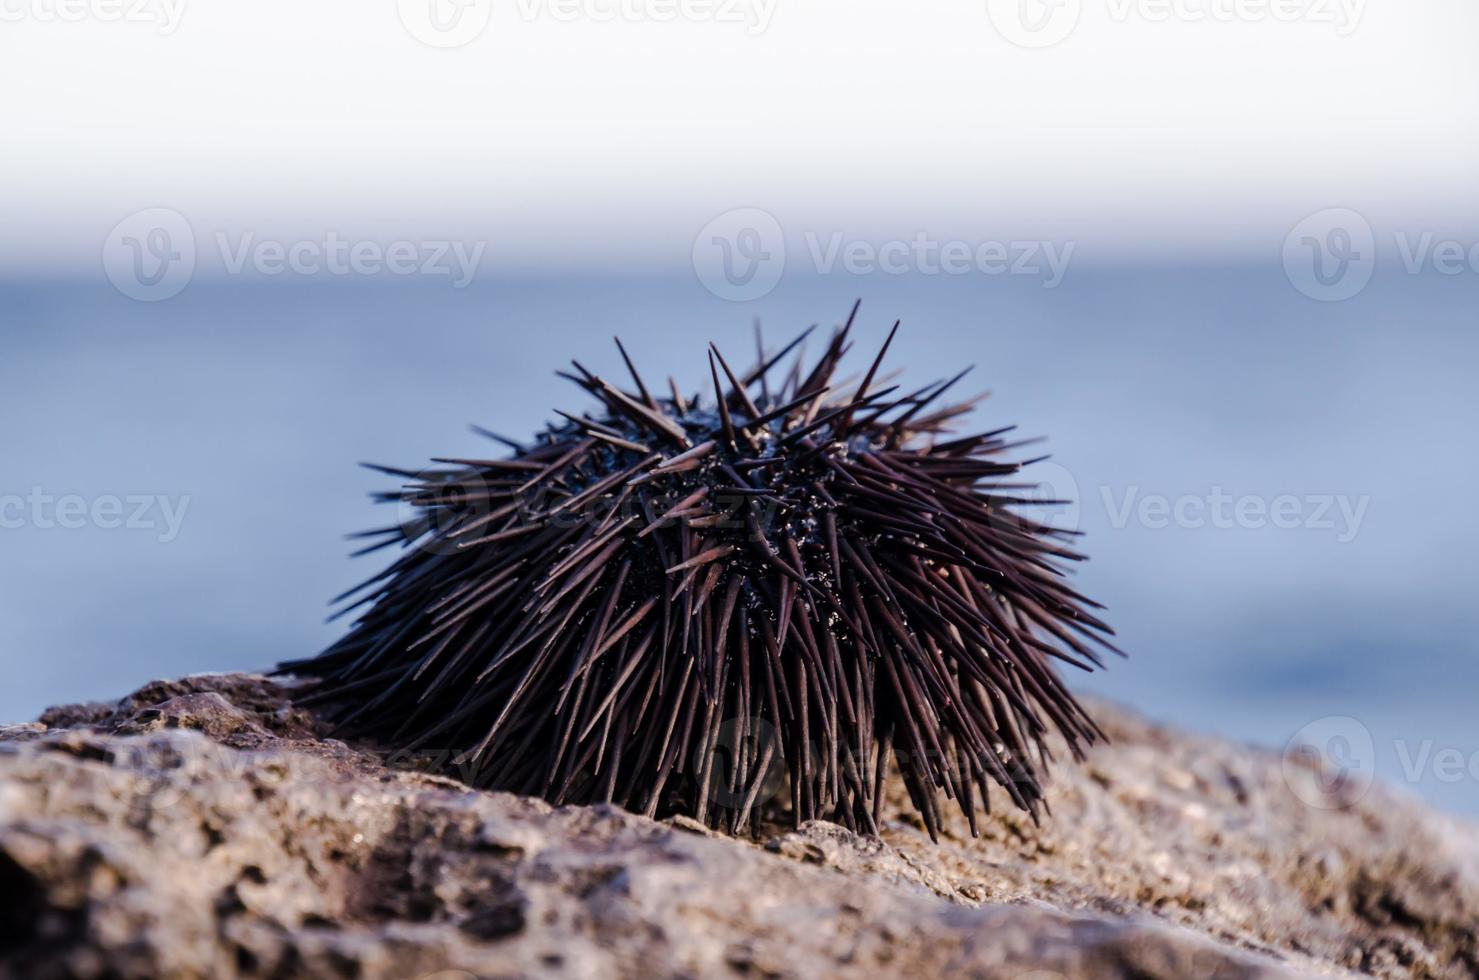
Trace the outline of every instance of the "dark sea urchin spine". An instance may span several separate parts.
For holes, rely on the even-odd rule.
[[[647,815],[676,812],[734,833],[752,829],[756,810],[789,782],[791,820],[830,819],[858,831],[876,831],[891,760],[933,837],[940,827],[939,790],[967,814],[973,833],[993,782],[1036,818],[1050,727],[1059,731],[1075,756],[1101,733],[1058,678],[1052,658],[1089,670],[1110,631],[1061,577],[1068,534],[1013,512],[1024,500],[1006,429],[951,439],[947,425],[972,406],[937,402],[961,376],[902,395],[876,377],[889,342],[856,384],[833,381],[857,307],[808,372],[799,353],[778,385],[773,375],[806,334],[738,376],[712,345],[708,357],[714,401],[653,393],[621,350],[637,390],[624,391],[575,364],[571,379],[601,402],[600,412],[551,424],[529,447],[484,432],[513,449],[509,459],[437,459],[442,469],[422,474],[379,468],[413,483],[380,499],[401,502],[408,519],[367,534],[370,548],[411,545],[391,566],[336,601],[364,594],[344,611],[369,606],[347,635],[317,658],[282,665],[281,671],[320,678],[301,699],[321,705],[345,735],[371,737],[403,750],[458,746],[451,761],[468,782],[568,803],[612,802]]]

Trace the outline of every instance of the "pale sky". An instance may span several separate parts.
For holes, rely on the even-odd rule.
[[[121,218],[147,206],[178,209],[199,229],[249,229],[264,235],[495,234],[513,264],[682,262],[697,229],[716,214],[743,205],[773,212],[787,229],[845,227],[853,234],[964,234],[988,225],[999,235],[1069,236],[1129,253],[1240,249],[1322,207],[1355,207],[1376,222],[1479,234],[1479,7],[1470,0],[1028,0],[947,0],[921,4],[852,0],[496,0],[285,0],[0,0],[0,257],[12,274],[95,266],[98,243]],[[1073,26],[1054,46],[1021,47],[1007,35],[1035,43]],[[440,18],[469,36],[434,32],[431,3]],[[1022,14],[1048,26],[1023,35]]]

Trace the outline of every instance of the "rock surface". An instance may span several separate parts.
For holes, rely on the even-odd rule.
[[[208,675],[152,684],[117,703],[55,707],[34,724],[0,727],[0,977],[334,976],[455,979],[525,976],[971,976],[1035,980],[1093,977],[1238,978],[1324,975],[1479,976],[1479,831],[1375,787],[1361,794],[1277,755],[1169,731],[1105,704],[1093,709],[1113,740],[1080,765],[1059,764],[1050,795],[1055,813],[1040,826],[998,805],[975,840],[957,815],[935,845],[901,798],[889,800],[882,838],[859,837],[820,821],[745,841],[713,837],[688,820],[654,822],[614,808],[554,808],[538,800],[472,790],[399,759],[325,738],[311,715],[291,707],[277,683],[252,675]]]

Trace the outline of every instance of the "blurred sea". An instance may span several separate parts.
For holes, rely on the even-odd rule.
[[[1075,572],[1083,591],[1104,603],[1131,659],[1075,681],[1080,690],[1125,701],[1157,718],[1278,748],[1302,726],[1328,716],[1349,716],[1372,735],[1372,754],[1354,744],[1352,763],[1453,810],[1479,815],[1479,676],[1475,505],[1464,488],[1478,485],[1479,277],[1380,275],[1357,298],[1322,305],[1295,291],[1278,267],[1143,267],[1074,269],[1057,289],[1009,277],[787,277],[768,298],[744,305],[714,299],[693,277],[480,279],[461,291],[445,283],[196,281],[171,301],[139,304],[96,282],[0,283],[0,501],[0,646],[5,652],[0,721],[28,720],[49,703],[116,696],[151,678],[205,670],[259,669],[316,651],[343,628],[323,624],[326,600],[377,569],[379,556],[350,563],[343,534],[395,519],[365,497],[389,481],[354,465],[363,459],[418,469],[427,457],[488,451],[467,422],[526,436],[560,407],[585,406],[581,393],[551,373],[573,356],[599,374],[623,374],[611,335],[620,334],[646,374],[701,384],[707,340],[748,362],[757,314],[774,345],[812,322],[833,323],[861,295],[859,369],[896,317],[904,323],[891,360],[916,384],[977,364],[968,390],[993,389],[973,422],[1049,436],[1044,476],[1082,502],[1056,519],[1077,521],[1092,559]],[[122,499],[167,497],[179,523],[172,537],[156,501],[141,527],[60,527],[19,498],[34,494]],[[1247,519],[1213,527],[1207,498],[1220,491]],[[1283,497],[1285,528],[1251,516]],[[1185,507],[1161,526],[1157,500]]]

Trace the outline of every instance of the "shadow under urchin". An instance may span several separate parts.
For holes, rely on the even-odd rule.
[[[278,671],[317,678],[298,700],[319,705],[343,736],[368,737],[405,752],[455,746],[454,771],[469,783],[569,803],[610,802],[650,816],[677,812],[736,834],[755,829],[755,812],[788,783],[792,823],[823,817],[857,831],[876,832],[891,763],[932,837],[939,833],[941,793],[965,812],[973,832],[992,783],[1037,819],[1053,728],[1075,756],[1102,734],[1057,676],[1052,660],[1091,670],[1111,631],[1063,578],[1069,532],[1032,521],[1013,509],[1027,502],[1006,429],[956,437],[949,424],[973,406],[939,401],[965,373],[902,395],[876,376],[893,334],[860,380],[832,380],[847,349],[857,305],[808,371],[800,347],[809,330],[772,355],[757,341],[757,364],[738,376],[711,344],[708,367],[713,396],[656,395],[621,350],[636,390],[622,390],[573,361],[574,373],[559,372],[600,401],[596,413],[566,414],[526,445],[480,430],[513,450],[506,459],[438,459],[435,472],[375,468],[413,483],[377,498],[401,504],[407,519],[361,536],[378,539],[361,553],[399,544],[406,550],[389,567],[335,601],[359,597],[338,614],[368,607],[345,636],[316,658],[282,664]]]

